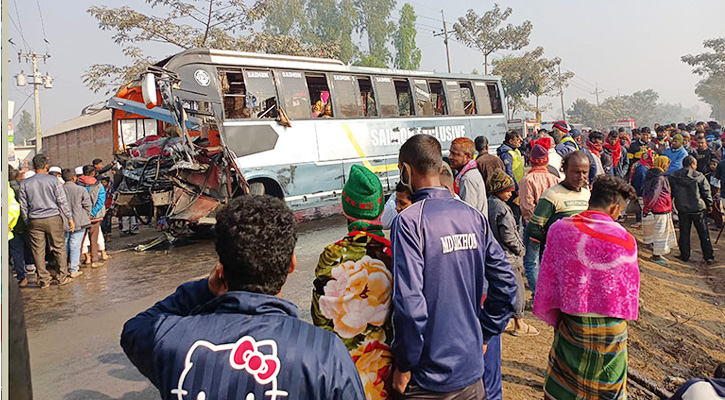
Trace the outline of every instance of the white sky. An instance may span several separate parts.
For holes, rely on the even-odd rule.
[[[680,103],[686,107],[699,106],[699,114],[694,118],[706,118],[710,108],[698,100],[693,90],[699,78],[691,73],[690,67],[680,61],[682,54],[703,52],[702,40],[725,35],[725,28],[713,17],[725,15],[725,0],[499,0],[501,7],[511,7],[515,10],[509,21],[516,24],[528,19],[534,24],[529,50],[543,45],[546,57],[562,57],[562,67],[578,74],[571,86],[564,90],[567,108],[575,98],[585,98],[594,103],[594,83],[605,91],[600,98],[652,88],[659,93],[661,102]],[[19,30],[18,21],[29,47],[40,54],[46,52],[38,6],[42,11],[51,59],[39,68],[42,73],[48,72],[55,78],[52,90],[41,89],[41,114],[43,131],[80,114],[81,108],[108,97],[90,91],[82,84],[81,75],[93,63],[111,63],[126,64],[120,48],[112,42],[110,33],[99,30],[96,21],[85,12],[89,6],[101,4],[111,7],[126,5],[146,8],[143,0],[81,0],[63,1],[41,0],[9,0],[9,36],[17,46],[10,46],[10,76],[23,70],[27,75],[32,68],[26,63],[19,64],[15,53],[24,47]],[[409,0],[418,15],[418,32],[417,43],[423,52],[421,70],[446,71],[445,51],[441,37],[433,37],[433,30],[442,30],[440,9],[442,2],[433,0]],[[453,72],[483,71],[481,54],[456,42],[450,41]],[[445,2],[445,13],[450,26],[471,7],[482,15],[493,3],[454,0]],[[16,102],[17,124],[20,110],[25,108],[33,115],[32,88],[18,88],[13,79],[10,83],[9,99]],[[173,46],[155,46],[149,53],[160,59],[177,51]],[[561,113],[558,98],[547,100],[553,107],[543,118],[554,118]],[[402,7],[404,0],[398,0],[398,8]]]

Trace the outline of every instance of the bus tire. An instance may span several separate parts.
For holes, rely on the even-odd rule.
[[[265,186],[263,182],[254,182],[250,183],[250,194],[253,195],[263,195],[266,193]]]

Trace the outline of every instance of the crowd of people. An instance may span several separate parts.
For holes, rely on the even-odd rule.
[[[18,216],[10,225],[11,236],[9,242],[10,261],[19,286],[27,288],[30,274],[36,274],[36,285],[43,289],[55,284],[62,286],[68,284],[84,273],[81,267],[88,266],[93,269],[102,267],[109,258],[105,245],[111,230],[112,184],[110,176],[104,176],[112,170],[112,165],[104,166],[102,159],[96,159],[90,164],[73,169],[50,165],[49,159],[44,154],[37,154],[30,165],[19,169],[9,167],[9,199],[11,207],[17,206]]]
[[[680,222],[680,259],[689,260],[689,227],[694,224],[701,238],[704,260],[711,264],[714,258],[707,228],[716,188],[725,176],[719,124],[655,126],[656,138],[648,127],[632,132],[580,132],[558,121],[550,133],[542,130],[527,139],[512,130],[493,156],[486,137],[454,139],[445,158],[440,143],[430,135],[414,135],[402,145],[398,159],[400,182],[387,202],[379,178],[365,167],[353,165],[342,193],[342,209],[348,221],[348,234],[323,249],[316,267],[310,310],[314,328],[300,320],[296,305],[279,297],[286,278],[298,264],[294,253],[297,236],[293,214],[280,200],[267,196],[243,196],[232,201],[218,214],[216,230],[218,261],[207,279],[183,284],[176,292],[126,323],[120,342],[132,362],[156,385],[163,398],[282,398],[292,394],[301,399],[501,399],[501,335],[507,332],[520,338],[540,334],[523,316],[528,303],[534,315],[555,329],[544,386],[546,399],[623,399],[627,390],[627,321],[638,318],[640,278],[637,241],[620,223],[623,214],[634,214],[657,263],[666,264],[665,256],[675,245],[673,212]],[[526,286],[534,296],[527,302]]]

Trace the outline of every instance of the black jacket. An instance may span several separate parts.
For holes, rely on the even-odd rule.
[[[674,172],[669,178],[676,210],[681,213],[696,213],[704,211],[712,206],[713,202],[708,181],[702,173],[687,167]]]

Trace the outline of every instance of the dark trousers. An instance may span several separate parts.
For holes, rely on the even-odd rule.
[[[434,400],[486,400],[485,390],[484,392],[483,382],[480,380],[467,387],[457,391],[448,393],[430,392],[411,382],[402,398],[407,399]],[[397,394],[396,398],[401,398],[399,394]]]
[[[40,219],[31,219],[28,224],[32,251],[37,270],[39,284],[45,284],[50,283],[51,276],[46,267],[46,244],[50,244],[52,254],[59,266],[59,273],[57,278],[60,282],[69,275],[68,270],[64,227],[62,217],[58,216]]]
[[[16,235],[13,239],[9,240],[9,253],[11,258],[13,262],[13,268],[17,276],[17,280],[21,281],[26,278],[25,263],[25,252],[24,243],[22,235]]]
[[[681,258],[684,260],[689,260],[691,254],[690,247],[690,236],[692,223],[694,224],[699,238],[702,251],[705,260],[709,260],[714,258],[714,253],[708,230],[706,213],[704,211],[697,213],[679,213],[679,220],[680,232],[679,243]]]
[[[2,389],[8,391],[10,399],[29,400],[33,398],[32,391],[30,361],[26,327],[24,317],[23,297],[17,285],[8,285],[8,331],[9,335],[2,340],[8,340],[8,352],[9,356],[13,361],[9,364],[8,379],[8,385]],[[10,279],[9,270],[4,278]]]
[[[484,374],[483,379],[485,390],[486,400],[503,400],[502,391],[501,358],[501,335],[496,336],[492,337],[488,343],[487,352],[483,355],[484,361]]]
[[[105,236],[111,233],[112,231],[112,215],[110,211],[104,216],[100,226],[102,234]]]
[[[90,246],[89,247],[89,252],[91,261],[98,258],[99,248],[98,242],[100,229],[100,221],[98,222],[92,222],[90,226],[87,231]]]

